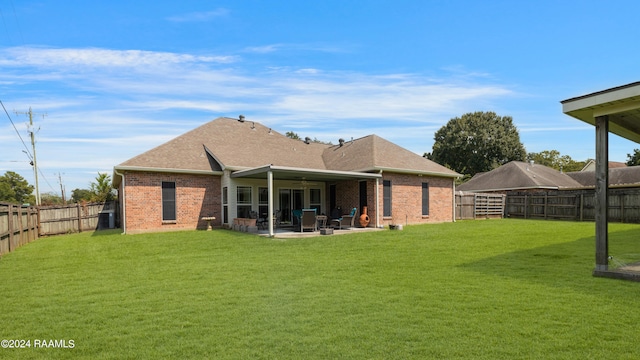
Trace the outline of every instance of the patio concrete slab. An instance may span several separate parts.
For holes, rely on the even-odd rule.
[[[295,231],[288,229],[276,229],[274,236],[274,238],[280,239],[297,238],[306,238],[311,237],[324,236],[329,237],[338,235],[351,234],[361,232],[373,232],[386,230],[383,228],[376,228],[372,227],[360,228],[354,227],[354,228],[338,230],[339,229],[334,229],[334,233],[331,235],[321,235],[319,230],[314,232],[308,231],[303,232]],[[258,235],[266,237],[269,237],[268,230],[259,230]]]

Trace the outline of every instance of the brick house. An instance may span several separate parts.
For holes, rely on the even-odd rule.
[[[459,174],[375,135],[371,135],[348,141],[340,140],[337,146],[291,139],[256,122],[246,121],[242,115],[240,119],[218,118],[161,145],[115,166],[113,178],[114,187],[118,189],[123,230],[128,233],[198,229],[207,227],[203,217],[215,216],[214,227],[227,226],[236,218],[248,217],[252,211],[272,219],[274,213],[278,213],[282,223],[293,223],[292,209],[315,208],[318,214],[330,214],[339,208],[344,213],[355,207],[359,216],[366,205],[371,219],[369,226],[381,227],[390,223],[410,224],[453,221],[454,197],[454,182]]]

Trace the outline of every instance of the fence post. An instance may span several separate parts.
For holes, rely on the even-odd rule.
[[[24,236],[24,228],[22,212],[22,208],[21,206],[17,206],[18,227],[18,237],[19,235],[18,243],[18,247],[25,245]]]
[[[544,205],[543,209],[544,213],[544,219],[547,219],[548,203],[548,194],[549,193],[545,192],[544,197]]]
[[[620,205],[620,210],[621,216],[620,214],[621,220],[620,218],[621,223],[624,223],[624,197],[622,193],[621,193],[617,196],[619,197]]]
[[[40,208],[38,207],[33,208],[36,210],[36,226],[37,224],[36,233],[36,237],[38,237],[38,238],[42,235],[41,232],[42,227],[41,226],[41,215]]]
[[[81,211],[81,207],[80,203],[77,203],[77,214],[78,228],[78,232],[82,232],[82,220]]]
[[[9,233],[8,246],[8,252],[9,252],[13,251],[12,247],[13,237],[14,237],[13,232],[13,205],[9,203],[8,208],[8,229]]]

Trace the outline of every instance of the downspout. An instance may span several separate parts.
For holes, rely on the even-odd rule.
[[[380,228],[381,226],[379,220],[379,213],[380,215],[379,208],[379,179],[381,178],[376,178],[376,228]],[[379,173],[381,176],[383,171],[381,169],[379,172]]]
[[[453,221],[455,224],[456,220],[456,205],[455,198],[456,194],[455,193],[456,191],[455,178],[452,179],[453,185],[453,197],[452,195],[453,201],[452,199],[453,205]]]
[[[123,188],[122,195],[122,224],[123,230],[122,234],[126,234],[126,202],[125,177],[124,173],[119,173],[114,167],[114,173],[122,178],[122,190]]]

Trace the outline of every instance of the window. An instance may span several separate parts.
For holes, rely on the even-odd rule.
[[[310,198],[310,208],[316,209],[316,214],[322,214],[321,208],[322,203],[321,196],[321,190],[319,189],[315,189],[315,188],[309,190]]]
[[[383,216],[386,217],[391,217],[392,215],[392,202],[391,181],[389,180],[383,180]]]
[[[422,215],[424,216],[428,216],[429,214],[429,187],[428,183],[422,183]]]
[[[249,218],[251,210],[251,192],[252,188],[244,186],[237,186],[237,217],[242,218]]]
[[[258,218],[266,218],[268,215],[268,188],[264,187],[259,187],[258,190],[259,194],[258,207]]]
[[[228,187],[223,187],[222,194],[223,214],[223,223],[227,224],[229,223],[228,218]]]
[[[176,187],[175,182],[162,182],[162,221],[176,221]]]

